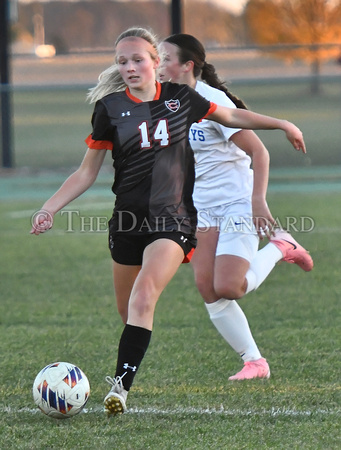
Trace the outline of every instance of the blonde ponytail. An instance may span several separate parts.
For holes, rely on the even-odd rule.
[[[94,103],[102,98],[107,95],[116,92],[123,91],[126,89],[126,85],[123,80],[119,72],[118,68],[116,64],[114,64],[102,72],[99,76],[97,85],[89,90],[86,98],[89,103]]]

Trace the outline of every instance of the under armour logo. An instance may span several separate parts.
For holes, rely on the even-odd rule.
[[[131,112],[129,111],[125,111],[127,112],[122,112],[121,115],[121,117],[130,116],[131,114]]]
[[[126,369],[130,369],[134,372],[136,372],[137,368],[136,366],[129,366],[129,365],[128,363],[124,363],[123,368]]]
[[[185,243],[186,241],[187,243],[188,238],[186,238],[182,235],[180,239]]]

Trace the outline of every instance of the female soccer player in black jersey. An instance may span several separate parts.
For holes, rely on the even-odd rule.
[[[96,103],[92,119],[92,134],[86,139],[88,150],[81,165],[64,183],[35,216],[31,232],[37,235],[51,228],[53,223],[53,216],[64,207],[87,190],[95,181],[107,151],[111,151],[114,162],[115,176],[113,191],[116,195],[114,213],[109,225],[109,243],[112,256],[115,291],[118,308],[125,325],[120,341],[115,376],[106,378],[112,387],[104,400],[105,408],[109,415],[125,412],[127,395],[150,341],[155,307],[160,294],[172,278],[185,257],[189,258],[195,246],[196,211],[193,204],[194,163],[193,154],[188,142],[188,135],[191,124],[205,118],[216,121],[226,126],[250,129],[281,129],[296,149],[306,151],[302,134],[296,126],[289,122],[243,110],[226,108],[207,101],[188,86],[170,83],[159,84],[156,80],[156,70],[159,64],[156,40],[150,32],[141,28],[132,28],[121,34],[116,41],[116,63],[100,75],[98,84],[90,93],[89,100]]]

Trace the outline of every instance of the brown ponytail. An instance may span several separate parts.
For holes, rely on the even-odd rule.
[[[220,90],[224,92],[227,96],[238,108],[243,109],[247,109],[247,107],[242,100],[237,97],[229,91],[224,81],[221,81],[218,76],[213,65],[208,63],[205,60],[201,73],[201,79],[211,86]]]
[[[186,34],[174,34],[165,39],[164,41],[177,46],[179,48],[178,55],[180,63],[183,64],[189,61],[193,61],[194,65],[193,69],[193,73],[195,77],[201,76],[201,79],[207,83],[207,84],[224,92],[231,101],[235,104],[237,108],[247,109],[247,107],[242,100],[237,97],[229,91],[224,81],[220,80],[213,65],[206,62],[206,54],[203,45],[193,36]]]

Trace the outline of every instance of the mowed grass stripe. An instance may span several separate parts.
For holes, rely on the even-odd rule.
[[[216,408],[196,408],[192,407],[171,409],[169,408],[161,409],[149,407],[151,408],[128,408],[125,414],[131,414],[162,415],[191,415],[195,414],[202,415],[244,416],[248,416],[252,415],[277,417],[280,416],[289,416],[293,417],[300,416],[311,416],[320,415],[324,416],[333,415],[339,415],[341,411],[340,409],[324,409],[320,408],[308,410],[303,410],[284,408],[278,408],[274,407],[270,409],[244,409],[233,409],[222,407],[218,409]],[[6,407],[4,408],[0,408],[0,413],[15,414],[27,413],[30,414],[44,414],[37,408],[18,408]],[[90,409],[85,408],[80,414],[99,414],[104,413],[104,407],[99,405],[88,408]]]

